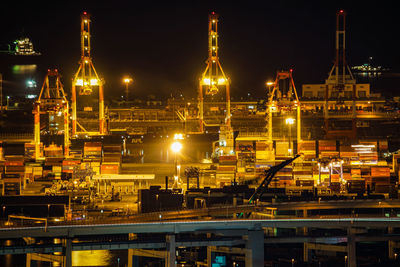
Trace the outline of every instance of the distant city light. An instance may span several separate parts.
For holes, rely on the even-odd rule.
[[[33,99],[37,97],[37,95],[30,94],[25,96],[27,97],[25,98],[29,99]]]
[[[28,88],[36,88],[37,84],[36,85],[36,81],[32,80],[27,80],[26,84]]]

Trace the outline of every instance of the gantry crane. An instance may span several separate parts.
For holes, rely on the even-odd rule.
[[[80,96],[93,97],[94,90],[98,88],[98,98],[99,104],[98,109],[99,125],[98,134],[103,135],[106,131],[105,126],[104,103],[104,95],[103,90],[104,80],[99,77],[93,65],[91,54],[91,41],[90,29],[91,21],[90,16],[86,11],[81,16],[81,57],[78,70],[75,75],[72,82],[72,122],[72,135],[76,135],[78,133],[77,128],[77,107],[77,88],[79,89],[78,94]],[[81,125],[80,127],[85,131],[86,131]],[[87,110],[90,111],[95,111],[93,110]]]
[[[69,151],[69,106],[63,88],[60,78],[62,78],[57,69],[51,70],[49,69],[45,77],[39,96],[34,105],[34,131],[35,153],[35,158],[37,159],[41,157],[40,153],[41,135],[41,122],[40,115],[44,114],[48,115],[47,125],[45,133],[51,135],[57,135],[64,134],[64,155],[68,157]]]
[[[279,113],[283,116],[286,116],[285,121],[289,127],[289,137],[291,134],[291,124],[294,124],[294,119],[290,117],[294,110],[296,113],[297,118],[296,121],[296,128],[297,132],[296,136],[297,140],[297,145],[299,146],[301,139],[301,117],[300,104],[295,86],[293,79],[292,72],[292,68],[288,71],[278,71],[273,86],[272,90],[269,94],[268,98],[267,117],[268,122],[267,127],[268,137],[269,149],[272,150],[273,144],[273,113]],[[291,149],[291,140],[289,140],[289,155],[293,155],[293,151]],[[285,84],[287,86],[282,86]]]
[[[225,155],[231,152],[233,148],[233,132],[231,126],[230,96],[230,79],[225,74],[220,63],[218,53],[219,49],[218,42],[219,35],[218,34],[218,29],[219,15],[214,12],[209,13],[208,28],[208,58],[206,61],[207,65],[199,81],[199,110],[200,132],[204,132],[204,127],[206,123],[204,120],[204,96],[206,96],[212,101],[213,97],[219,93],[222,88],[225,88],[226,97],[225,120],[224,124],[219,124],[220,128],[220,144],[226,148],[225,151],[221,150]]]
[[[327,138],[333,137],[344,136],[351,138],[356,138],[356,107],[355,103],[356,93],[356,81],[346,61],[346,12],[343,10],[339,10],[336,15],[336,35],[335,44],[336,54],[334,64],[326,81],[325,103],[324,112],[324,123]],[[347,84],[352,87],[352,129],[347,131],[336,131],[331,129],[329,119],[328,102],[329,98],[335,98],[339,103],[340,97],[344,93]]]

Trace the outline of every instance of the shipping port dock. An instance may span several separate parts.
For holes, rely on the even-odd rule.
[[[81,53],[78,67],[71,82],[64,86],[60,71],[54,68],[48,69],[38,95],[28,103],[1,101],[0,150],[0,258],[23,254],[25,267],[37,262],[72,267],[73,253],[104,250],[123,251],[125,266],[350,266],[371,266],[383,262],[396,267],[400,250],[400,210],[399,189],[400,137],[398,133],[400,97],[384,97],[367,83],[358,83],[346,61],[345,33],[345,11],[341,10],[336,13],[336,46],[334,63],[325,82],[318,84],[302,84],[301,90],[295,89],[295,70],[276,70],[275,79],[265,83],[266,95],[259,99],[235,99],[230,90],[232,81],[222,68],[219,55],[219,14],[210,12],[208,22],[208,55],[205,70],[200,74],[195,98],[172,97],[165,100],[129,101],[129,86],[133,81],[131,77],[124,78],[125,101],[108,102],[105,81],[95,68],[91,51],[91,30],[92,17],[86,12],[81,13],[80,28]],[[27,38],[28,48],[19,50],[20,56],[35,54],[32,43]]]

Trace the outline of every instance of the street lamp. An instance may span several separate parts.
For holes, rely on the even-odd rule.
[[[289,151],[289,156],[291,156],[293,151],[291,141],[291,126],[294,124],[295,120],[296,119],[291,118],[287,118],[285,121],[288,126],[289,134],[289,146],[288,153]]]
[[[268,94],[270,97],[271,91],[271,86],[275,84],[273,83],[275,82],[269,81],[267,82],[266,83],[266,84],[268,88]]]
[[[126,90],[126,101],[130,100],[129,99],[129,84],[132,83],[133,79],[130,77],[125,77],[123,80],[124,84],[125,82]]]
[[[177,165],[178,167],[177,160],[177,153],[179,153],[180,152],[182,148],[182,144],[178,141],[174,141],[176,142],[172,143],[171,148],[174,153],[175,157],[175,176],[178,176],[178,169]]]

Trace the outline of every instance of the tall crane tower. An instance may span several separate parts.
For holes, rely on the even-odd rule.
[[[208,123],[204,119],[204,99],[207,98],[207,101],[212,102],[221,90],[225,89],[226,96],[225,103],[225,120],[224,124],[219,124],[220,128],[220,145],[226,147],[224,153],[230,153],[233,149],[233,132],[231,126],[230,95],[230,79],[225,74],[220,63],[218,54],[219,50],[218,41],[219,37],[218,32],[219,15],[214,12],[209,13],[208,28],[208,58],[206,61],[207,65],[199,81],[199,110],[200,132],[204,132],[204,125]]]
[[[64,134],[64,155],[68,157],[69,151],[69,107],[67,99],[63,89],[63,86],[60,79],[61,77],[57,69],[51,70],[49,69],[46,75],[38,98],[35,103],[33,112],[34,116],[34,132],[35,154],[35,159],[40,158],[41,128],[44,128],[44,132],[49,135],[57,135]],[[41,120],[41,115],[47,115],[44,120]],[[43,121],[45,127],[41,127]]]
[[[356,135],[356,107],[355,103],[356,95],[356,81],[346,61],[346,12],[343,10],[339,10],[336,15],[336,29],[335,48],[336,52],[334,64],[325,83],[326,84],[325,103],[324,113],[325,129],[327,137],[331,137],[346,136],[354,139]],[[336,99],[339,103],[341,98],[346,97],[352,99],[352,129],[345,131],[335,131],[331,129],[329,118],[329,98]],[[350,92],[348,89],[350,86]]]
[[[344,91],[345,84],[351,83],[355,83],[354,77],[346,61],[346,14],[344,10],[340,10],[336,15],[336,31],[335,46],[336,54],[334,63],[328,77],[327,83],[334,85],[334,89],[340,92]]]
[[[295,86],[293,79],[292,72],[292,68],[288,71],[278,71],[273,86],[272,90],[269,94],[268,99],[267,118],[268,122],[268,127],[267,131],[268,133],[268,137],[269,149],[272,150],[273,144],[273,112],[278,114],[285,120],[281,123],[288,124],[289,138],[291,135],[291,125],[296,121],[296,133],[297,145],[299,146],[301,139],[301,117],[300,104]],[[288,153],[291,157],[293,155],[293,151],[291,147],[291,140],[289,140],[289,149]],[[291,116],[296,115],[296,120]]]
[[[91,54],[91,38],[90,29],[91,21],[90,16],[86,11],[81,16],[81,57],[78,70],[75,75],[72,82],[72,123],[72,135],[76,135],[78,133],[77,128],[77,124],[79,125],[77,121],[77,88],[79,97],[83,100],[80,109],[82,111],[94,112],[97,107],[90,106],[86,103],[94,103],[88,99],[96,98],[95,93],[95,89],[98,89],[98,117],[99,121],[98,134],[102,135],[106,133],[105,127],[104,104],[104,94],[103,90],[104,80],[99,77],[93,65]],[[87,132],[81,125],[79,126],[86,132]]]

